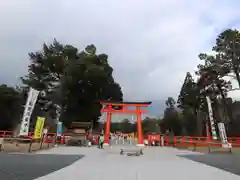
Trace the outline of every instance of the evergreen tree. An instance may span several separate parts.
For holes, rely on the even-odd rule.
[[[30,58],[29,73],[22,80],[25,87],[32,87],[43,92],[44,96],[40,96],[37,105],[41,105],[45,107],[46,111],[53,109],[60,106],[61,108],[61,119],[66,126],[70,125],[72,121],[84,121],[93,122],[96,126],[99,116],[101,115],[100,111],[101,107],[100,103],[96,103],[97,100],[114,100],[118,101],[122,100],[122,95],[121,88],[118,83],[116,83],[112,75],[113,69],[108,63],[108,56],[105,54],[97,54],[96,46],[92,45],[87,46],[84,50],[79,52],[77,48],[71,45],[64,45],[55,40],[49,45],[44,44],[42,51],[29,54]]]

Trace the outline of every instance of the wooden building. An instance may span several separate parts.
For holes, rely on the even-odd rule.
[[[67,144],[70,145],[82,145],[86,139],[87,138],[87,134],[92,127],[92,123],[90,122],[79,122],[75,121],[74,123],[73,121],[65,134],[65,136],[67,140]]]

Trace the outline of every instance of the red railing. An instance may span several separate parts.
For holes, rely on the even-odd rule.
[[[13,133],[12,131],[4,131],[0,130],[0,137],[12,137]]]
[[[213,140],[209,139],[206,137],[188,136],[168,136],[157,134],[149,134],[147,138],[148,140],[148,144],[151,145],[153,140],[156,141],[161,142],[158,144],[162,145],[161,140],[163,137],[164,145],[165,146],[184,147],[189,146],[194,144],[194,146],[202,147],[209,146],[210,142],[211,144],[211,146],[215,146],[218,147],[222,146],[221,141],[219,140]],[[232,144],[233,147],[240,147],[240,137],[229,137],[228,140],[228,142]]]
[[[181,146],[188,146],[192,144],[193,144],[199,147],[204,147],[209,146],[209,143],[211,143],[211,146],[220,147],[222,146],[221,141],[222,140],[215,140],[209,139],[206,137],[200,137],[182,136],[176,136],[172,137],[172,139],[169,137],[165,137],[164,140],[166,146],[176,146],[174,147]],[[228,140],[228,142],[232,144],[232,147],[240,147],[240,137],[229,137]]]
[[[51,143],[55,142],[56,143],[65,144],[65,137],[64,135],[59,137],[58,138],[56,133],[47,133],[44,137],[43,139],[44,143]],[[13,137],[13,131],[6,131],[0,130],[0,137],[5,138],[9,138]],[[33,138],[34,132],[29,132],[27,136],[23,136],[23,138],[29,139]]]
[[[192,144],[197,145],[195,146],[201,147],[208,146],[209,142],[212,142],[211,146],[221,147],[221,141],[219,140],[211,140],[206,137],[188,136],[167,136],[160,134],[149,134],[144,138],[148,138],[149,146],[153,140],[158,141],[159,141],[161,146],[161,138],[163,137],[164,142],[164,146],[169,146],[178,147],[189,146]],[[50,143],[57,142],[55,143],[65,144],[65,135],[64,133],[61,137],[57,137],[56,133],[47,133],[44,137],[44,142],[46,143]],[[240,147],[240,137],[228,137],[228,142],[232,144],[233,147]],[[0,130],[0,137],[7,138],[13,137],[13,132],[11,131],[6,131]],[[34,133],[33,132],[29,132],[28,136],[24,136],[24,138],[28,138],[31,139]]]

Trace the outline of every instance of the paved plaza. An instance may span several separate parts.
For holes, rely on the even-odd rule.
[[[49,150],[45,150],[37,153],[25,154],[12,154],[0,153],[0,179],[9,180],[67,180],[65,179],[74,180],[160,180],[158,179],[167,180],[224,180],[228,179],[235,180],[240,180],[240,176],[235,174],[240,174],[240,169],[239,162],[240,156],[228,154],[205,154],[167,147],[152,147],[144,149],[144,155],[139,157],[133,156],[126,156],[120,155],[120,148],[124,146],[116,145],[112,148],[104,149],[99,149],[95,147],[57,147]]]
[[[57,154],[84,155],[84,158],[78,160],[71,165],[37,179],[38,180],[64,180],[68,179],[73,180],[145,180],[187,180],[224,180],[228,179],[235,180],[240,180],[240,176],[231,173],[220,169],[197,162],[185,158],[185,156],[201,155],[202,153],[192,152],[165,147],[162,148],[158,147],[144,149],[144,155],[139,157],[131,156],[123,156],[119,155],[119,146],[115,146],[112,148],[102,150],[94,147],[90,148],[70,147],[61,147],[41,152],[41,154]]]

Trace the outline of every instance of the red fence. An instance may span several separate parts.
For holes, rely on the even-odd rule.
[[[221,141],[219,140],[210,140],[206,137],[186,136],[167,136],[159,134],[148,134],[148,135],[144,137],[148,139],[149,146],[153,140],[159,142],[159,145],[163,145],[161,144],[161,140],[163,137],[164,145],[165,146],[171,146],[175,147],[188,146],[192,144],[194,144],[199,147],[201,147],[208,146],[209,142],[213,142],[212,146],[217,146],[215,147],[221,146]],[[47,133],[44,138],[44,142],[47,143],[51,143],[54,141],[57,143],[65,144],[65,137],[64,133],[63,136],[59,137],[57,137],[56,133]],[[228,140],[228,142],[232,144],[233,147],[240,147],[240,137],[229,137]],[[4,131],[0,130],[0,137],[7,138],[13,137],[13,132],[11,131]],[[33,135],[33,132],[31,132],[27,135],[29,136],[24,136],[24,138],[28,138],[31,139]]]
[[[55,142],[56,143],[65,144],[65,137],[64,135],[59,137],[58,138],[56,133],[47,133],[44,137],[44,141],[42,142],[47,143],[51,143]],[[9,138],[13,137],[13,132],[11,131],[6,131],[0,130],[0,137],[5,138]],[[28,136],[23,136],[23,138],[30,139],[34,138],[33,137],[34,132],[30,132],[29,131]]]
[[[166,136],[158,134],[149,134],[147,135],[148,143],[150,146],[152,143],[152,141],[159,142],[159,145],[162,145],[161,139],[163,138],[164,143],[164,147],[165,146],[182,147],[191,145],[192,144],[199,147],[204,147],[209,145],[210,142],[212,147],[213,146],[219,147],[222,145],[220,140],[213,140],[206,138],[208,137],[184,136]],[[233,147],[240,147],[240,137],[228,137],[228,142],[232,144]]]
[[[190,144],[196,144],[198,147],[203,146],[201,147],[208,146],[210,142],[211,144],[211,146],[215,146],[218,147],[222,146],[221,140],[215,140],[209,139],[206,137],[200,137],[182,136],[174,136],[171,140],[168,136],[166,139],[168,145],[179,146],[186,146]],[[240,147],[240,137],[228,137],[228,142],[232,144],[233,147]]]

